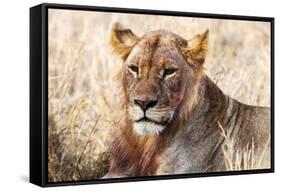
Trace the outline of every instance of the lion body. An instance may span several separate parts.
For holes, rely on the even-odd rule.
[[[233,151],[246,151],[246,147],[253,145],[255,157],[261,156],[263,165],[255,168],[270,168],[270,155],[268,146],[270,135],[270,111],[268,108],[256,107],[243,104],[221,92],[219,88],[208,79],[203,79],[208,81],[205,87],[205,92],[201,98],[201,102],[198,106],[198,110],[191,118],[184,128],[179,129],[173,140],[161,155],[165,160],[158,167],[156,174],[174,174],[197,173],[206,172],[225,171],[229,170],[225,163],[225,156],[221,149],[224,145],[225,137],[222,136],[219,125],[223,127],[228,139],[233,141]],[[245,168],[243,163],[241,168]]]
[[[124,95],[124,117],[120,126],[114,130],[114,139],[111,150],[111,160],[110,169],[105,178],[122,177],[196,173],[222,171],[229,170],[225,162],[225,155],[222,150],[227,139],[232,141],[234,151],[246,151],[251,145],[253,158],[260,161],[258,157],[263,156],[259,166],[251,168],[270,168],[270,109],[246,105],[224,94],[216,84],[210,80],[208,76],[204,74],[201,66],[204,62],[205,36],[201,36],[188,43],[197,47],[194,48],[178,48],[188,44],[185,40],[174,34],[161,31],[145,35],[141,38],[133,37],[134,43],[130,42],[130,46],[126,47],[124,39],[117,41],[118,36],[112,40],[112,46],[117,47],[117,51],[126,62],[126,67],[121,73],[121,82]],[[140,107],[134,100],[148,97],[157,100],[155,104],[146,110],[141,111]],[[168,77],[159,77],[159,74],[163,74],[163,66],[167,68],[167,60],[178,68],[174,71],[165,71]],[[125,33],[125,37],[132,37],[133,33],[129,30],[120,31],[116,27],[113,35]],[[135,61],[137,60],[137,68],[129,68]],[[247,164],[240,164],[245,169]],[[178,53],[190,49],[191,51]],[[146,130],[153,127],[153,131]],[[142,125],[155,123],[155,125]],[[147,119],[142,119],[145,114]],[[157,130],[160,127],[164,129]]]

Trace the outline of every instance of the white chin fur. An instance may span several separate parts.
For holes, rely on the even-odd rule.
[[[133,126],[134,132],[138,134],[139,135],[159,135],[160,132],[164,130],[165,126],[151,122],[147,121],[142,121],[138,122],[135,122]]]

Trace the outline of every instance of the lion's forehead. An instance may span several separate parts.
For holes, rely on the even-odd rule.
[[[147,40],[147,39],[151,40],[156,39],[162,41],[162,42],[177,41],[177,43],[186,43],[186,40],[178,35],[169,31],[163,30],[159,30],[155,31],[152,31],[145,34],[140,38],[143,40]]]
[[[157,31],[158,32],[151,32],[143,36],[140,41],[136,44],[128,58],[127,61],[128,64],[133,64],[131,63],[139,64],[140,67],[149,65],[147,64],[152,64],[155,66],[164,67],[167,63],[171,62],[178,63],[184,62],[184,59],[178,47],[183,43],[183,39],[176,35],[172,33],[165,32],[161,32]]]
[[[180,45],[182,45],[186,43],[184,39],[177,35],[173,33],[165,31],[153,31],[148,33],[147,33],[141,37],[138,43],[137,42],[138,46],[148,51],[161,47],[165,47],[167,49],[173,49]]]

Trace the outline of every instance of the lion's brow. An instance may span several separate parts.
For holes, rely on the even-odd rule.
[[[153,41],[150,46],[149,48],[151,53],[150,52],[150,57],[148,58],[150,58],[148,62],[148,68],[146,76],[147,79],[149,79],[150,69],[151,71],[152,64],[154,61],[155,56],[154,56],[157,49],[159,45],[160,40],[160,36],[158,34],[153,40]]]

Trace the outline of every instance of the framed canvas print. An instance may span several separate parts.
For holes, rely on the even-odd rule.
[[[51,186],[163,179],[274,172],[274,18],[265,17],[241,16],[132,9],[50,4],[41,4],[30,9],[30,182],[42,186]]]

